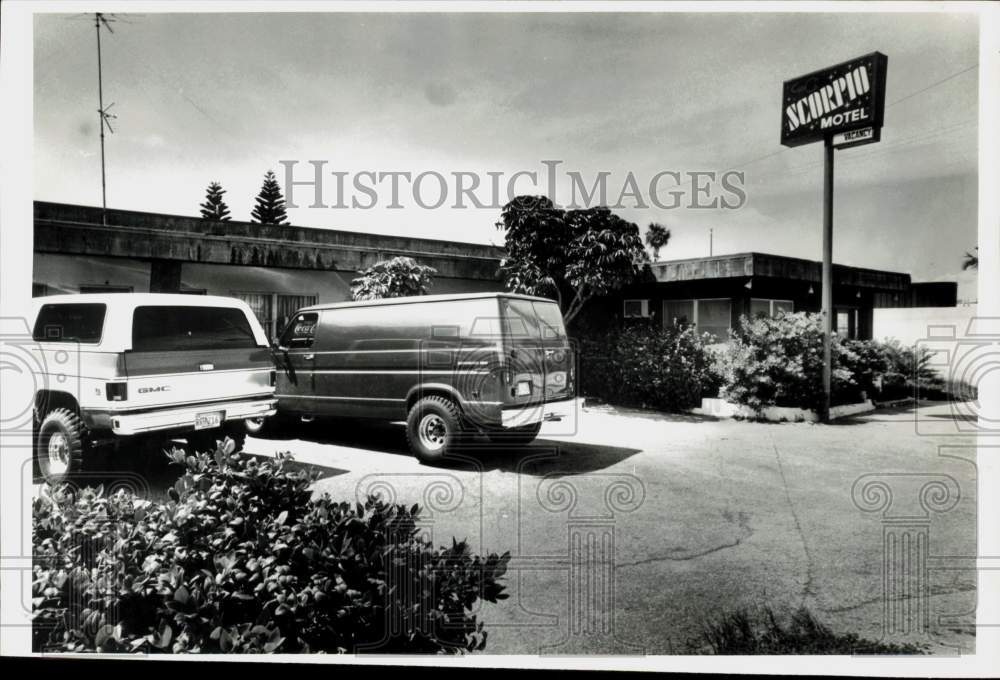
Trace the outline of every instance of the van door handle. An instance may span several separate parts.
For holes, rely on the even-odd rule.
[[[310,361],[314,360],[315,356],[315,354],[312,353],[304,355],[304,360],[309,361]]]

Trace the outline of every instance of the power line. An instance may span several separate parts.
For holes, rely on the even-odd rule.
[[[977,63],[962,70],[952,74],[926,87],[909,94],[886,105],[886,109],[900,103],[946,82],[958,76],[975,69],[979,66]]]

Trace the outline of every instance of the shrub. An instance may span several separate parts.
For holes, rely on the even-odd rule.
[[[880,380],[879,393],[881,399],[888,400],[920,396],[945,398],[945,383],[937,374],[932,366],[933,354],[926,346],[905,346],[896,339],[892,339],[878,345],[885,359],[885,371]]]
[[[807,608],[800,608],[784,621],[780,621],[771,608],[766,607],[757,615],[752,615],[745,609],[737,610],[705,623],[702,637],[703,645],[692,644],[693,651],[708,651],[718,655],[778,654],[925,654],[925,648],[911,643],[896,643],[868,640],[853,634],[837,634],[815,618]]]
[[[714,358],[707,346],[709,340],[690,327],[662,329],[652,322],[632,324],[599,338],[591,336],[580,340],[581,364],[581,390],[583,394],[619,405],[677,411],[699,406],[703,394],[715,394],[722,380],[714,369]]]
[[[380,261],[367,269],[359,272],[359,276],[351,281],[351,292],[353,300],[359,301],[425,295],[432,284],[432,278],[438,271],[433,267],[421,265],[411,257],[398,256],[387,260]]]
[[[822,405],[823,337],[822,316],[800,312],[791,314],[781,313],[774,317],[741,318],[737,327],[733,331],[726,351],[724,397],[733,402],[759,410],[768,406],[783,406],[816,409]],[[859,360],[835,334],[832,338],[832,387],[834,403],[845,403],[857,400],[859,388],[850,368]]]
[[[389,505],[372,496],[363,504],[338,503],[326,495],[311,500],[312,474],[294,468],[287,453],[266,461],[232,455],[232,441],[225,441],[213,455],[188,456],[176,449],[168,455],[186,468],[164,503],[150,503],[122,490],[106,496],[101,489],[48,488],[34,501],[33,542],[36,557],[33,588],[35,651],[172,652],[309,652],[454,653],[485,648],[486,634],[472,609],[478,600],[493,602],[507,598],[499,581],[506,569],[510,554],[473,557],[464,541],[437,550],[419,533],[419,506]]]

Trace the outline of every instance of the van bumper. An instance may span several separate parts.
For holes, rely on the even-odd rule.
[[[222,412],[221,422],[241,421],[246,419],[271,416],[275,414],[277,401],[274,397],[264,399],[214,403],[173,409],[136,413],[109,413],[110,429],[115,435],[128,436],[158,431],[175,430],[194,431],[197,416],[201,414]]]
[[[519,407],[502,408],[501,413],[501,426],[505,429],[534,425],[543,421],[560,420],[569,416],[575,400],[571,397],[561,401],[540,403]]]

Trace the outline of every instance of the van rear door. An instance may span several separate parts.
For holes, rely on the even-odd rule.
[[[556,303],[504,297],[500,299],[505,332],[505,342],[508,348],[508,365],[511,372],[509,392],[505,396],[505,401],[512,405],[521,405],[564,399],[571,396],[569,376],[569,368],[572,362],[561,313]]]
[[[149,305],[134,308],[132,327],[132,348],[124,353],[124,364],[128,382],[126,399],[129,408],[164,407],[247,399],[271,395],[270,376],[273,366],[268,348],[259,345],[247,314],[241,308],[218,306]]]

